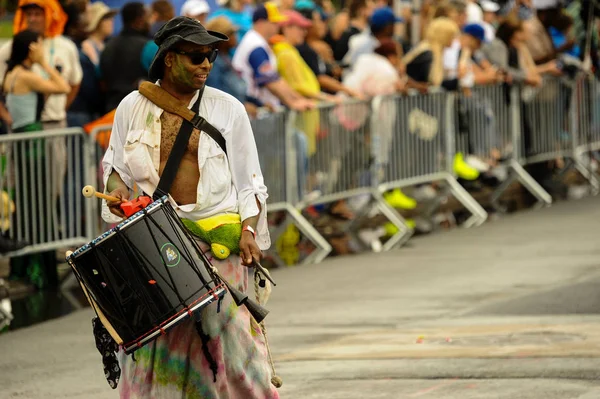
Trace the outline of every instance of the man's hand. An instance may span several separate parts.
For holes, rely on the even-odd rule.
[[[240,254],[242,258],[242,263],[246,266],[250,266],[253,264],[253,260],[260,261],[262,257],[262,253],[256,242],[252,233],[248,231],[242,231],[241,238],[239,244],[240,250]]]
[[[120,199],[119,201],[108,201],[107,199],[107,204],[111,213],[117,216],[124,218],[126,217],[122,211],[120,207],[121,204],[129,199],[129,190],[125,188],[118,188],[107,194]]]

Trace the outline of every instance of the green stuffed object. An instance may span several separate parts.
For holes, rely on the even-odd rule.
[[[232,253],[237,254],[240,252],[239,243],[242,231],[242,227],[240,215],[236,214],[222,214],[198,221],[194,221],[187,219],[182,219],[185,226],[196,236],[211,246],[211,252],[217,259],[224,260]]]

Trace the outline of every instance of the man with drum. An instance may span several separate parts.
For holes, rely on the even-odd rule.
[[[213,45],[228,38],[224,34],[208,31],[197,21],[184,17],[177,17],[167,23],[154,37],[159,49],[149,70],[149,78],[193,111],[200,95],[199,115],[218,130],[226,142],[220,144],[204,131],[193,130],[169,193],[171,201],[179,217],[188,221],[210,221],[215,226],[221,226],[219,218],[230,220],[236,214],[241,227],[231,245],[232,233],[223,234],[221,243],[200,243],[222,276],[234,287],[242,291],[252,291],[253,281],[249,284],[248,268],[270,244],[266,220],[267,189],[264,184],[250,122],[243,105],[230,95],[204,85],[217,55]],[[238,307],[227,294],[219,306],[209,306],[201,311],[201,332],[197,331],[194,321],[189,319],[135,352],[135,359],[120,352],[119,361],[122,370],[119,385],[122,398],[236,398],[243,399],[280,397],[272,384],[265,336],[245,307]],[[105,188],[110,195],[125,200],[132,196],[134,187],[150,195],[155,191],[183,121],[181,117],[163,110],[136,90],[127,96],[117,108],[109,147],[103,159]],[[103,202],[103,218],[109,222],[118,222],[124,217],[117,202]],[[203,349],[203,342],[208,349],[208,357]],[[136,267],[125,263],[123,267]]]

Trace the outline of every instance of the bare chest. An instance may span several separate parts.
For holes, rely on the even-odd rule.
[[[161,141],[160,156],[161,162],[166,161],[174,145],[178,133],[181,127],[183,120],[182,118],[176,115],[165,112],[163,112],[160,118],[161,122]],[[197,157],[200,133],[200,130],[194,129],[190,137],[190,139],[186,148],[185,156],[193,156]]]

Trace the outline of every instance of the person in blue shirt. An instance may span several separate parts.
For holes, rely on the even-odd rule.
[[[579,58],[582,50],[573,37],[572,33],[574,20],[566,13],[560,13],[552,22],[548,29],[550,35],[555,49],[558,54],[564,53],[574,57]]]
[[[239,28],[236,37],[238,43],[243,37],[252,27],[252,17],[251,13],[248,9],[246,0],[219,0],[218,3],[222,7],[211,14],[208,21],[218,17],[225,17]]]

